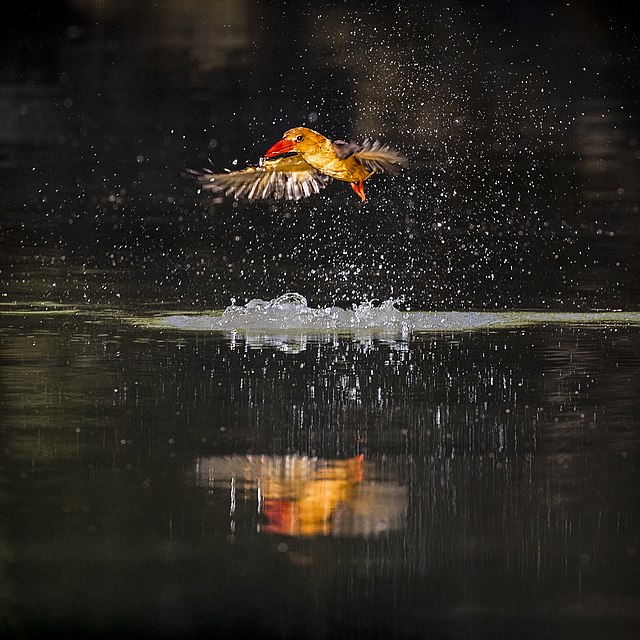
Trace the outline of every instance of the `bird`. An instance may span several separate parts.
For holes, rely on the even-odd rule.
[[[249,201],[261,199],[273,199],[298,200],[318,193],[334,180],[347,182],[363,203],[367,201],[363,182],[376,173],[388,173],[397,177],[408,164],[408,159],[397,150],[377,140],[365,139],[361,144],[339,140],[332,140],[309,128],[301,126],[292,128],[285,132],[280,140],[267,150],[256,165],[251,165],[239,170],[217,173],[209,169],[196,170],[188,169],[188,173],[196,177],[201,189],[233,197],[237,200],[245,198]]]

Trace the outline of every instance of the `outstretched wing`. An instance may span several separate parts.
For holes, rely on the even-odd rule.
[[[282,156],[269,160],[262,159],[260,165],[248,167],[242,170],[215,173],[210,170],[187,170],[190,174],[195,176],[203,190],[208,190],[218,194],[230,195],[237,199],[245,198],[251,201],[259,199],[276,199],[297,200],[317,193],[331,182],[332,178],[321,173],[305,162],[298,154]]]
[[[353,156],[359,160],[361,164],[374,173],[389,173],[393,175],[399,175],[402,168],[408,166],[408,159],[395,149],[378,141],[366,140],[361,144],[339,140],[333,141],[333,147],[337,156],[341,159],[343,159]]]

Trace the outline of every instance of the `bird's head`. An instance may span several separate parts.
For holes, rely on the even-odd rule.
[[[317,132],[305,127],[295,127],[285,132],[281,140],[274,144],[263,156],[265,158],[272,158],[287,153],[309,153],[326,141],[326,138]]]

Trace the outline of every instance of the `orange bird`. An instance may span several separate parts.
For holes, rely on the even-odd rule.
[[[339,140],[333,141],[315,131],[305,127],[296,127],[287,131],[262,157],[257,166],[249,166],[241,170],[216,173],[206,169],[201,171],[189,170],[197,179],[202,189],[225,195],[232,195],[235,199],[246,198],[250,201],[269,198],[295,200],[317,193],[334,179],[349,183],[357,195],[365,202],[364,181],[376,173],[399,174],[402,168],[407,166],[407,158],[394,149],[377,141],[366,140],[361,144]]]

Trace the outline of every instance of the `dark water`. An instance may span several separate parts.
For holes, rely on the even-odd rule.
[[[305,637],[420,638],[424,637],[633,638],[638,630],[638,379],[639,330],[558,327],[415,336],[409,341],[362,341],[345,337],[310,338],[301,350],[265,346],[265,341],[138,328],[112,320],[64,315],[3,316],[0,349],[3,402],[3,521],[0,544],[4,558],[2,605],[4,630],[25,637],[90,633],[112,637],[123,630],[150,637]]]
[[[184,331],[141,320],[172,310],[196,313],[297,290],[315,307],[399,298],[398,308],[415,310],[530,309],[639,311],[640,102],[636,74],[640,42],[630,16],[603,3],[378,3],[209,1],[110,3],[78,1],[14,7],[0,42],[0,635],[10,637],[88,637],[417,638],[640,638],[639,540],[640,338],[637,322],[517,322],[498,328],[470,326],[398,335],[361,334]],[[211,161],[219,168],[253,162],[289,127],[301,123],[342,138],[376,136],[408,153],[411,167],[399,179],[380,175],[366,184],[370,202],[362,207],[347,185],[333,184],[314,199],[277,205],[218,202],[198,194],[182,170]]]

